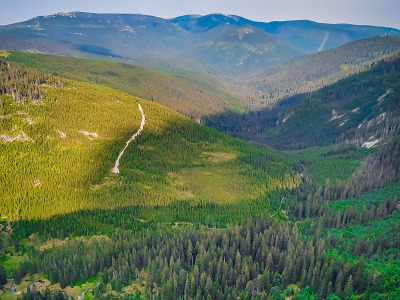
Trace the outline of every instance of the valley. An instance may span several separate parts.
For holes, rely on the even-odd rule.
[[[400,31],[394,28],[344,24],[327,24],[305,21],[258,22],[234,15],[185,15],[171,19],[142,15],[73,12],[50,15],[0,27],[0,87],[0,299],[396,299],[400,297]]]
[[[257,143],[266,144],[279,149],[294,149],[312,146],[340,143],[361,146],[366,142],[371,142],[377,139],[382,135],[387,136],[392,129],[395,136],[398,132],[398,94],[393,89],[397,90],[399,73],[399,55],[395,54],[388,57],[368,70],[341,80],[317,91],[288,97],[273,107],[241,114],[233,112],[206,117],[205,124],[238,138],[250,140]],[[384,129],[388,125],[391,129]]]

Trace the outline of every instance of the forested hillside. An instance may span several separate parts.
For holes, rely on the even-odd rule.
[[[230,109],[237,111],[244,111],[249,104],[207,75],[193,72],[176,70],[164,71],[158,71],[132,65],[96,60],[79,59],[70,57],[51,56],[19,52],[13,52],[6,60],[19,63],[37,70],[71,79],[105,85],[144,99],[156,102],[166,106],[191,118],[198,120],[201,116]]]
[[[219,204],[253,200],[262,196],[266,192],[298,184],[291,161],[280,154],[267,150],[262,150],[231,139],[212,130],[200,126],[167,108],[104,87],[54,78],[47,75],[37,76],[35,72],[7,62],[2,62],[2,97],[1,124],[2,144],[1,159],[4,170],[2,174],[3,200],[1,214],[10,220],[46,218],[53,215],[73,212],[84,209],[108,208],[113,209],[135,205],[143,207],[165,206],[177,201],[188,201],[192,204],[209,203]],[[146,115],[144,131],[135,140],[136,145],[128,148],[121,161],[121,175],[111,175],[110,171],[119,151],[132,134],[137,130],[141,120],[136,101],[140,102]],[[22,102],[33,97],[34,101]]]
[[[202,117],[229,111],[240,113],[275,106],[277,102],[285,99],[290,96],[311,92],[325,86],[352,75],[369,69],[380,60],[389,58],[400,50],[400,38],[387,36],[367,39],[353,42],[339,48],[322,52],[286,62],[257,76],[236,79],[228,78],[217,80],[210,76],[197,72],[185,71],[169,66],[163,72],[131,65],[104,61],[79,59],[69,57],[51,56],[19,52],[13,52],[7,59],[50,74],[61,76],[71,79],[105,85],[136,96],[162,104],[199,122]],[[260,39],[254,37],[256,33],[247,33],[250,44]],[[270,51],[282,52],[277,45],[267,46]],[[230,58],[221,54],[224,58],[219,59],[219,65]],[[266,43],[277,43],[269,41],[273,37],[267,37]],[[233,35],[240,35],[237,28]],[[206,51],[200,55],[210,56]],[[245,62],[247,54],[243,56]],[[180,65],[183,69],[188,67]],[[225,39],[230,39],[228,34]],[[240,56],[244,53],[236,53]]]
[[[255,137],[253,141],[291,150],[279,152],[238,141],[194,122],[161,105],[99,85],[57,77],[53,69],[48,75],[14,62],[17,58],[33,66],[46,59],[55,64],[51,57],[14,54],[0,63],[0,182],[2,191],[0,205],[0,284],[6,287],[0,293],[0,299],[17,299],[11,292],[11,276],[21,299],[148,299],[394,299],[400,298],[400,225],[399,142],[399,59],[395,57],[379,63],[372,69],[309,95],[287,100],[274,110],[219,118],[217,125],[244,138]],[[103,63],[72,60],[103,74],[97,79],[107,82]],[[118,175],[111,172],[117,156],[135,132],[140,132],[125,150],[120,162]],[[310,111],[317,117],[310,123]],[[74,76],[86,76],[83,71]]]
[[[256,73],[264,69],[294,57],[300,56],[302,53],[295,50],[285,43],[277,39],[265,32],[250,25],[244,25],[230,29],[224,34],[215,39],[188,51],[182,54],[183,57],[187,57],[204,64],[210,69],[215,71],[218,74],[230,74],[235,75]]]
[[[374,37],[351,42],[340,47],[293,59],[285,62],[254,76],[235,79],[231,79],[230,83],[233,88],[239,90],[247,90],[248,94],[252,94],[253,102],[261,101],[264,106],[273,104],[277,101],[294,95],[311,92],[336,82],[339,80],[370,69],[375,63],[392,55],[400,51],[400,37],[395,37],[386,36],[382,37]]]
[[[337,143],[342,143],[367,147],[371,147],[385,138],[399,134],[400,114],[399,110],[400,68],[400,59],[398,53],[377,64],[370,70],[340,81],[315,92],[302,95],[297,95],[280,102],[275,108],[252,112],[245,114],[226,113],[207,118],[205,123],[212,127],[236,137],[285,149],[293,149]]]

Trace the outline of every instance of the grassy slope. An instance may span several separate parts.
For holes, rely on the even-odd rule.
[[[24,131],[31,140],[26,142],[0,143],[0,161],[5,168],[1,175],[1,181],[5,187],[2,196],[1,215],[11,219],[37,219],[84,210],[107,209],[111,211],[124,207],[142,207],[151,215],[151,207],[161,207],[181,202],[202,205],[209,203],[218,205],[240,203],[261,198],[270,191],[296,185],[290,161],[282,155],[250,146],[198,125],[183,116],[157,104],[130,96],[105,87],[67,80],[65,88],[42,87],[45,91],[44,104],[17,104],[8,96],[1,96],[6,103],[2,112],[5,116],[1,120],[1,133],[14,137]],[[111,175],[110,171],[120,150],[131,135],[137,130],[141,117],[135,101],[141,102],[146,115],[146,124],[142,133],[128,149],[121,160],[120,175]],[[100,137],[90,139],[79,131],[97,132]],[[65,133],[67,138],[60,137],[60,132]],[[32,120],[35,124],[29,124],[28,120]]]
[[[203,74],[176,70],[168,72],[151,70],[136,66],[123,64],[107,61],[80,59],[69,57],[51,56],[19,52],[13,52],[8,60],[20,63],[43,72],[50,73],[71,79],[105,85],[133,95],[139,97],[157,102],[171,108],[192,118],[199,118],[200,116],[229,109],[242,112],[245,108],[245,104],[239,101],[236,97],[210,77]]]

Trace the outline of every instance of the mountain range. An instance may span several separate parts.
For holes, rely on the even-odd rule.
[[[400,31],[392,28],[342,24],[323,24],[310,21],[256,22],[238,16],[215,14],[204,16],[183,16],[172,19],[164,19],[152,16],[120,14],[100,14],[72,12],[39,17],[23,22],[0,27],[0,42],[3,48],[11,50],[27,50],[50,54],[104,58],[108,58],[139,63],[144,60],[160,57],[183,57],[206,66],[212,72],[227,74],[246,74],[259,71],[288,59],[299,56],[337,47],[354,40],[376,36],[400,36]]]

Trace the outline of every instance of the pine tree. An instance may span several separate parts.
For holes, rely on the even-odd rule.
[[[191,296],[190,280],[189,274],[187,274],[186,277],[184,291],[184,300],[188,300],[192,295]]]
[[[7,276],[6,271],[4,267],[0,261],[0,286],[5,285],[7,282]]]
[[[353,292],[353,280],[352,275],[350,275],[347,280],[343,293],[343,294],[345,297],[350,296]]]

